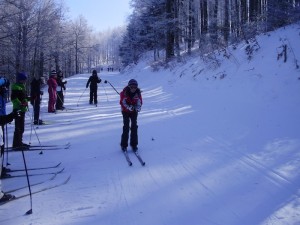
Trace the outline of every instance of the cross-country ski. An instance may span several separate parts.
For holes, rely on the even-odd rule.
[[[35,126],[40,127],[38,126],[51,125],[69,125],[73,123],[70,121],[43,121],[43,123],[35,125]]]
[[[63,167],[61,170],[53,172],[46,172],[34,173],[30,173],[27,175],[31,177],[36,176],[52,175],[56,175],[61,173],[65,170],[64,169]],[[3,177],[3,179],[8,179],[15,178],[26,177],[26,174],[8,174],[8,175]]]
[[[128,154],[128,151],[126,150],[124,150],[123,153],[127,162],[129,166],[132,166],[132,162]]]
[[[31,187],[39,185],[45,183],[45,182],[53,180],[58,174],[54,174],[54,175],[47,179],[40,181],[32,183],[30,183],[30,185]],[[18,191],[23,189],[28,188],[28,185],[26,185],[24,186],[18,187],[13,189],[7,190],[6,189],[5,193],[10,193]]]
[[[61,162],[57,164],[52,166],[37,167],[33,168],[27,168],[28,171],[35,170],[40,170],[51,169],[59,167],[61,164]],[[7,169],[6,171],[10,173],[15,172],[25,171],[24,167],[23,169]]]
[[[122,151],[129,166],[132,166],[133,164],[133,163],[129,155],[132,155],[130,154],[129,153],[127,149],[126,150],[122,150]],[[146,163],[144,162],[138,151],[134,151],[134,154],[142,166],[145,166]]]
[[[44,143],[40,145],[31,145],[29,146],[30,148],[41,147],[39,146],[46,147],[56,147],[67,148],[71,146],[71,144],[72,143],[68,142],[64,144],[44,144]]]
[[[17,152],[24,150],[22,151],[32,151],[49,150],[58,150],[69,149],[71,146],[71,144],[69,143],[62,145],[32,145],[25,147],[15,147],[17,148],[12,147],[8,147],[6,151]]]
[[[50,185],[47,187],[46,187],[33,191],[32,194],[36,194],[47,191],[52,189],[57,188],[66,184],[70,181],[71,177],[71,174],[68,178],[63,181],[63,182],[52,185]],[[20,199],[28,196],[31,194],[27,193],[29,194],[24,194],[13,197],[10,201],[3,203],[0,202],[0,206],[1,205]]]
[[[138,151],[135,151],[134,153],[135,155],[138,159],[142,166],[145,166],[146,163],[144,162],[140,155]]]

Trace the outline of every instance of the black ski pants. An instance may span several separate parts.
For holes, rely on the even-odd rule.
[[[138,144],[138,134],[137,132],[138,128],[137,123],[137,119],[138,113],[136,112],[122,112],[123,118],[123,132],[121,138],[121,147],[128,147],[129,131],[131,131],[130,134],[130,146],[136,147]],[[130,121],[131,123],[131,128],[130,125]]]
[[[96,104],[98,103],[97,98],[97,88],[90,88],[90,98],[89,103],[92,104],[93,104],[93,101],[95,105]]]
[[[63,91],[57,91],[56,107],[57,110],[62,109],[64,102],[64,98]]]
[[[38,122],[39,121],[40,111],[40,101],[41,103],[40,99],[36,99],[38,100],[34,100],[33,103],[34,120],[34,122]]]
[[[13,140],[13,147],[21,147],[23,144],[23,135],[25,127],[25,112],[21,112],[19,117],[15,118],[15,128]]]

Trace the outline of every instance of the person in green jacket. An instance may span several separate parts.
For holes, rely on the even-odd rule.
[[[13,84],[11,88],[11,100],[13,104],[13,111],[15,112],[19,112],[20,116],[15,119],[15,128],[12,147],[14,148],[23,149],[28,149],[30,145],[23,143],[23,135],[25,127],[25,114],[28,110],[28,99],[26,91],[26,87],[25,84],[27,80],[27,74],[23,72],[18,72],[16,78],[16,83]]]

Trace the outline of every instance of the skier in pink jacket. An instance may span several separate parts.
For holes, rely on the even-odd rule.
[[[55,106],[57,95],[56,91],[57,85],[57,80],[56,82],[57,76],[57,74],[55,70],[54,69],[51,73],[49,80],[47,81],[48,87],[49,98],[48,107],[48,113],[55,113]]]

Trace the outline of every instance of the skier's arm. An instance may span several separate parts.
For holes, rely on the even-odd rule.
[[[0,125],[2,126],[8,123],[12,122],[15,117],[15,116],[17,113],[18,112],[13,112],[7,115],[1,115],[0,118]]]
[[[124,93],[123,90],[120,94],[120,104],[123,110],[128,111],[133,111],[134,109],[134,107],[133,106],[128,104],[127,102],[127,98]]]
[[[90,77],[87,82],[86,85],[86,87],[87,89],[91,81],[91,77]]]
[[[140,112],[141,111],[142,103],[142,98],[143,97],[139,96],[134,107],[135,111]]]

